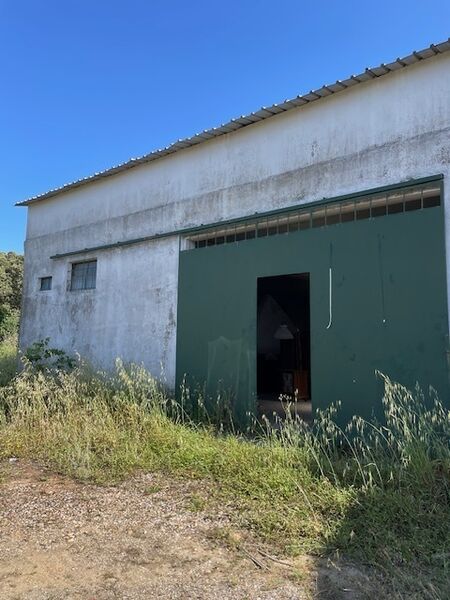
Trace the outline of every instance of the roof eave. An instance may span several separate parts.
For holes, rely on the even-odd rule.
[[[287,111],[311,103],[388,74],[405,68],[433,57],[450,51],[450,39],[437,44],[431,44],[428,48],[418,51],[414,51],[409,55],[387,64],[383,63],[377,67],[369,68],[357,75],[352,75],[344,80],[339,80],[332,84],[324,85],[320,88],[268,107],[263,107],[258,111],[233,119],[229,122],[194,135],[185,139],[181,139],[168,146],[154,151],[141,157],[131,159],[125,162],[89,176],[64,185],[39,195],[17,202],[15,206],[25,206],[54,197],[80,187],[120,173],[124,171],[199,144],[209,140],[238,130]]]

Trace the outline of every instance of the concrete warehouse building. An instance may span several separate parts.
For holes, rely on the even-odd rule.
[[[112,368],[116,357],[143,364],[157,377],[163,371],[169,387],[176,388],[185,375],[190,386],[202,386],[211,398],[220,390],[232,401],[237,419],[274,404],[281,393],[296,395],[306,414],[341,399],[343,420],[355,413],[369,416],[381,407],[382,383],[375,373],[377,369],[405,385],[433,386],[444,400],[448,398],[449,273],[446,259],[450,248],[450,44],[449,40],[290,100],[260,110],[105,171],[18,203],[28,208],[23,309],[20,338],[21,349],[49,336],[51,345],[80,354],[102,368]]]

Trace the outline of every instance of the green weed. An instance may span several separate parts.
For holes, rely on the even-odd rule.
[[[300,422],[288,418],[278,430],[260,426],[253,438],[235,433],[227,433],[209,423],[199,425],[192,422],[185,408],[178,405],[166,394],[162,386],[142,368],[135,366],[125,368],[119,360],[114,374],[91,373],[81,366],[72,371],[43,372],[27,368],[0,389],[0,459],[13,455],[41,460],[59,471],[81,479],[102,483],[118,481],[136,470],[159,471],[208,480],[217,497],[234,506],[236,522],[245,525],[287,553],[344,554],[378,566],[391,576],[392,586],[409,592],[406,597],[437,598],[446,594],[450,531],[450,414],[436,397],[425,398],[420,390],[409,391],[385,378],[385,423],[370,423],[355,417],[344,431],[335,424],[334,417],[338,407],[333,407],[318,416],[314,429],[308,429]],[[191,510],[203,510],[204,499],[191,498]],[[414,579],[407,574],[420,569],[421,584],[414,589]]]

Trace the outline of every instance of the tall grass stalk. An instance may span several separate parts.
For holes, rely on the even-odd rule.
[[[162,385],[140,366],[125,366],[118,360],[114,374],[94,373],[81,366],[70,372],[39,371],[27,367],[0,390],[0,458],[12,455],[42,460],[62,472],[81,479],[99,482],[114,482],[139,469],[153,470],[209,480],[218,497],[234,505],[236,518],[289,553],[312,552],[321,554],[337,551],[377,564],[389,564],[397,568],[419,564],[434,590],[446,585],[444,574],[449,563],[450,515],[450,413],[431,390],[429,399],[418,389],[410,391],[383,376],[385,391],[383,400],[385,423],[372,423],[355,416],[344,430],[334,422],[339,405],[320,412],[312,429],[288,415],[275,429],[267,421],[256,425],[251,439],[217,423],[217,417],[225,417],[230,424],[228,407],[218,406],[215,420],[205,414],[201,395],[185,389],[179,405],[165,391]],[[200,418],[200,425],[191,417]]]

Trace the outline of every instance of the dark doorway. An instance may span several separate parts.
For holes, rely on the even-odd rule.
[[[306,421],[311,421],[311,364],[310,341],[310,304],[309,273],[258,278],[257,299],[257,392],[259,413],[269,416],[275,413],[283,416],[287,404],[291,403],[291,410]]]

